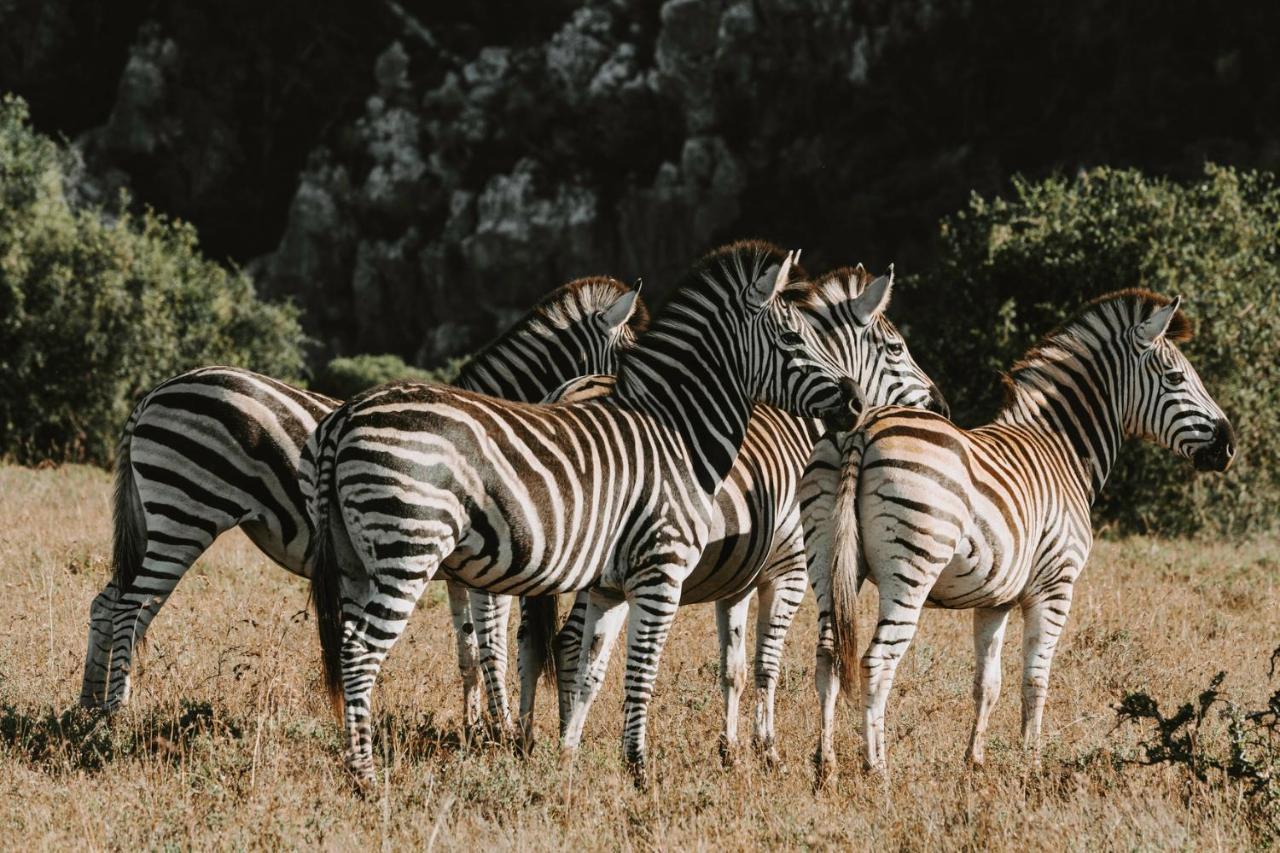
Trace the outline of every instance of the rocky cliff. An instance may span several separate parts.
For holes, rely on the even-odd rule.
[[[442,4],[431,2],[122,2],[87,8],[70,0],[0,0],[0,87],[26,95],[39,125],[73,139],[86,161],[80,195],[102,200],[127,187],[138,200],[196,223],[208,251],[249,267],[264,292],[297,298],[325,352],[392,351],[425,365],[476,347],[553,284],[590,272],[644,278],[655,296],[692,257],[728,237],[760,235],[805,248],[810,268],[858,260],[910,270],[926,262],[935,221],[974,190],[999,191],[1014,171],[1034,175],[1109,162],[1176,174],[1197,172],[1206,157],[1245,166],[1280,167],[1280,61],[1269,43],[1280,21],[1276,4],[1137,4],[850,0],[698,0]]]

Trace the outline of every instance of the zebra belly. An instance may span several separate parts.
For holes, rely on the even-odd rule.
[[[976,537],[968,536],[961,544],[956,554],[943,569],[932,588],[927,602],[928,606],[952,609],[962,609],[1003,606],[1016,599],[1023,585],[1016,577],[1026,573],[1010,567],[997,565],[997,556]]]

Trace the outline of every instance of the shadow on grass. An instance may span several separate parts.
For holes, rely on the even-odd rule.
[[[474,741],[469,745],[458,730],[441,728],[436,723],[432,713],[402,714],[392,712],[376,715],[373,736],[373,753],[386,761],[401,760],[414,763],[441,758],[484,747]]]
[[[216,736],[239,739],[243,736],[242,728],[209,703],[184,701],[179,706],[155,710],[145,714],[111,717],[99,712],[75,708],[59,712],[55,710],[29,711],[7,704],[0,705],[0,742],[6,751],[50,772],[99,771],[111,762],[127,758],[151,756],[175,762],[179,762],[198,738]]]

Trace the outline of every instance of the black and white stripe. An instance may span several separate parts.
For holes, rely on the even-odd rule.
[[[1090,508],[1126,437],[1148,438],[1193,461],[1199,470],[1226,470],[1234,453],[1231,426],[1175,343],[1190,336],[1189,325],[1174,301],[1143,291],[1122,291],[1098,299],[1015,364],[1007,380],[1007,401],[993,423],[967,431],[931,413],[892,408],[873,411],[856,432],[819,440],[800,490],[811,576],[818,600],[817,684],[821,702],[822,732],[818,754],[820,778],[834,768],[831,725],[838,688],[851,689],[854,676],[855,598],[862,579],[869,576],[879,588],[879,619],[861,662],[867,764],[881,771],[885,766],[885,708],[896,668],[914,635],[922,607],[974,609],[976,717],[968,753],[971,762],[982,764],[986,726],[1000,686],[1000,648],[1009,615],[1016,607],[1024,617],[1022,708],[1024,745],[1038,762],[1039,734],[1052,658],[1070,607],[1074,584],[1091,550]]]
[[[821,422],[799,418],[762,403],[754,408],[742,447],[715,501],[709,543],[682,588],[681,605],[716,602],[724,715],[721,748],[726,761],[736,754],[739,703],[746,681],[746,625],[751,597],[759,592],[754,665],[757,700],[754,719],[754,742],[767,762],[776,763],[774,699],[784,639],[808,586],[798,500],[799,480],[815,441],[823,432]],[[902,338],[884,313],[891,295],[892,274],[873,280],[861,266],[832,271],[794,297],[797,305],[816,328],[826,348],[862,390],[868,406],[899,405],[946,410],[940,393],[911,357]],[[581,632],[589,595],[581,592],[558,638],[562,726],[566,722],[581,643]],[[600,394],[600,380],[592,378],[588,387],[585,394]],[[522,706],[533,685],[523,677]],[[584,399],[584,391],[575,391],[574,399]]]
[[[635,768],[643,768],[647,709],[660,656],[682,588],[708,540],[714,500],[746,434],[754,398],[807,417],[828,416],[848,426],[862,402],[855,386],[823,350],[815,332],[780,294],[788,282],[791,257],[755,242],[726,247],[701,260],[646,334],[619,358],[617,385],[609,396],[588,401],[526,406],[441,387],[394,383],[347,402],[322,422],[303,454],[301,481],[315,484],[309,511],[315,528],[312,581],[330,691],[344,696],[348,766],[363,785],[374,778],[369,723],[373,682],[427,583],[444,563],[450,575],[470,586],[508,595],[542,595],[593,588],[585,619],[586,649],[563,745],[574,749],[628,604],[632,610],[627,641],[625,755]]]
[[[337,401],[237,367],[208,367],[176,376],[151,390],[135,408],[124,429],[116,465],[114,578],[93,601],[80,704],[112,710],[128,701],[134,649],[179,580],[219,534],[238,525],[272,559],[294,574],[302,574],[309,537],[305,503],[297,480],[301,448],[319,421],[338,405]],[[571,283],[549,294],[509,331],[466,364],[458,380],[460,387],[515,399],[537,400],[565,381],[585,373],[615,369],[617,350],[632,344],[648,318],[634,291],[609,278],[590,278]],[[479,715],[478,655],[464,591],[450,589],[469,718]]]

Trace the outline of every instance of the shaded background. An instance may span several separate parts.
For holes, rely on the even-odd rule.
[[[631,2],[273,2],[0,0],[0,88],[26,97],[37,129],[71,140],[84,159],[73,189],[84,200],[108,203],[126,186],[135,201],[194,223],[206,254],[247,267],[263,295],[297,299],[306,331],[319,341],[312,363],[336,354],[388,350],[427,367],[478,347],[549,288],[579,274],[643,275],[654,297],[691,258],[726,239],[753,234],[803,248],[810,270],[855,261],[912,272],[931,264],[938,218],[962,206],[971,192],[1004,192],[1011,175],[1069,174],[1103,163],[1179,178],[1200,175],[1205,160],[1274,170],[1280,162],[1280,60],[1275,49],[1280,3],[1073,3],[779,0]]]

